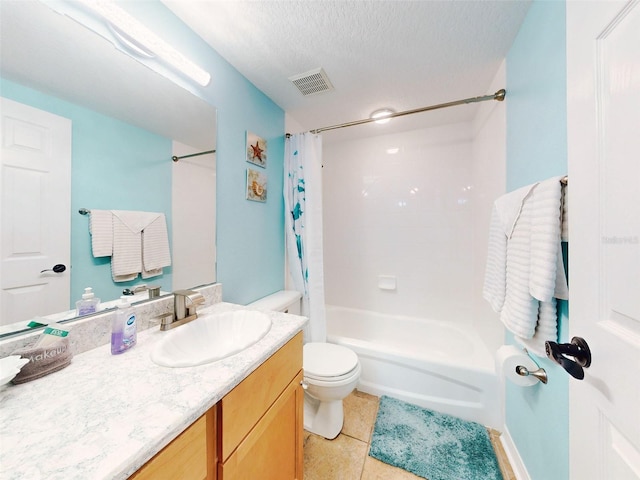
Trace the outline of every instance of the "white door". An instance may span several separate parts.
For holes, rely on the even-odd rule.
[[[569,335],[583,337],[591,347],[592,365],[586,370],[584,381],[570,380],[570,476],[572,480],[596,479],[609,480],[640,480],[640,2],[607,1],[603,2],[567,1],[569,194],[570,314]]]
[[[0,183],[1,187],[0,204],[0,324],[8,324],[32,318],[36,316],[68,310],[70,299],[70,216],[71,120],[6,99],[1,97],[1,122],[2,142],[0,162]],[[65,265],[65,271],[58,273],[51,271],[56,264]]]

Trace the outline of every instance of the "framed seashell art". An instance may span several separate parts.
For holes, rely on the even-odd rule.
[[[261,202],[266,202],[267,198],[267,174],[260,171],[249,168],[247,170],[246,195],[246,199],[249,200]]]

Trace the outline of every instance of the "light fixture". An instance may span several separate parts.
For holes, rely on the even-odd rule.
[[[208,85],[211,79],[211,75],[186,57],[121,8],[111,1],[97,0],[78,0],[74,2],[66,2],[67,6],[62,13],[66,14],[97,33],[105,36],[101,31],[86,23],[86,16],[76,10],[79,4],[95,18],[103,20],[112,36],[109,40],[115,44],[114,39],[129,51],[133,57],[146,64],[143,60],[155,59],[179,73],[187,77],[202,86]],[[58,10],[57,6],[51,5],[54,9]]]
[[[370,118],[375,119],[379,119],[375,121],[375,123],[380,124],[384,124],[389,122],[390,120],[389,115],[395,113],[393,110],[386,108],[378,110],[377,110],[373,112],[370,116]]]

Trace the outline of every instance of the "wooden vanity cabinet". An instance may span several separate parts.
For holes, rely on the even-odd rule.
[[[299,480],[303,479],[303,442],[302,333],[298,333],[214,406],[129,478],[139,480]]]
[[[216,411],[214,407],[197,420],[129,478],[137,480],[215,480],[216,454]]]
[[[302,367],[302,333],[299,333],[231,391],[217,404],[218,458],[218,480],[287,480],[302,479],[303,410]]]

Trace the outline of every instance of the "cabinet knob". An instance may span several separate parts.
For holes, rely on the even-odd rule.
[[[303,390],[307,390],[309,385],[308,384],[306,381],[302,380],[300,383],[301,387],[302,385]]]

